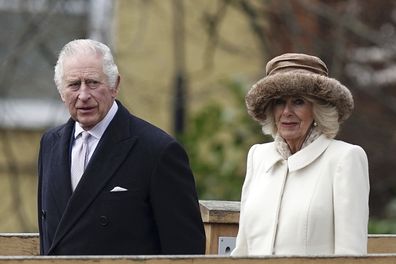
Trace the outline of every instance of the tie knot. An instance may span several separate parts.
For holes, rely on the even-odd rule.
[[[82,132],[81,133],[81,134],[83,142],[86,142],[88,139],[90,135],[89,132],[85,131],[84,131]]]

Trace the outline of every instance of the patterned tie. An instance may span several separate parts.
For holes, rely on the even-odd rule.
[[[74,191],[83,174],[88,162],[89,152],[89,148],[88,142],[90,135],[88,132],[84,131],[79,135],[81,135],[81,139],[80,140],[76,140],[76,147],[75,145],[76,150],[75,155],[72,155],[71,170],[71,176],[72,190]]]

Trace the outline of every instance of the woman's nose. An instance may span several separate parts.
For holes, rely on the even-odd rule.
[[[284,106],[283,111],[282,113],[286,115],[292,113],[293,111],[292,105],[288,102],[286,102]]]

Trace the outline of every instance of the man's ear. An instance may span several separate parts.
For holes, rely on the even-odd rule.
[[[62,101],[65,102],[65,99],[63,95],[62,91],[59,91],[60,96]]]
[[[118,95],[120,87],[120,83],[121,79],[120,75],[118,75],[114,88],[112,89],[113,93],[113,95],[112,93],[113,98],[117,98],[115,97]]]

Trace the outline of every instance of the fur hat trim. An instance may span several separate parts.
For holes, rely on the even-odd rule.
[[[265,111],[272,99],[282,96],[304,96],[313,97],[327,102],[335,106],[338,111],[340,123],[346,120],[351,114],[354,107],[354,103],[352,95],[348,88],[335,79],[326,76],[294,65],[293,68],[276,72],[263,78],[253,85],[246,95],[245,100],[248,112],[254,119],[263,124],[266,120]],[[319,58],[303,54],[303,56],[313,57],[317,60]],[[267,64],[267,72],[270,72],[268,66],[273,60]]]

